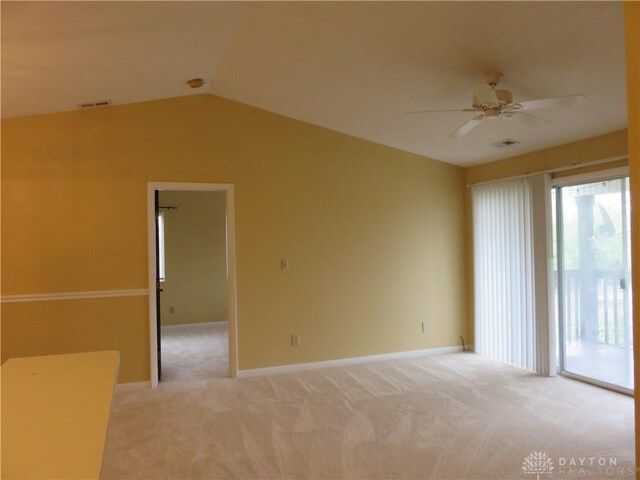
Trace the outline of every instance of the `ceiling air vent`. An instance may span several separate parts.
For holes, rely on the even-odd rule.
[[[108,106],[112,104],[111,100],[105,100],[101,101],[93,102],[79,104],[77,108],[84,109],[88,109],[92,108]]]
[[[493,146],[499,148],[509,147],[518,144],[522,142],[516,140],[510,139],[505,139],[491,144]]]

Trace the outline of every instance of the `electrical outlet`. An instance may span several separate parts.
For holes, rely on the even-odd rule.
[[[428,332],[428,327],[427,322],[425,322],[423,321],[421,325],[422,327],[422,333],[425,334]]]
[[[301,335],[299,334],[292,334],[291,339],[291,345],[294,347],[299,347],[301,344]]]
[[[170,306],[169,309],[169,313],[171,314],[175,313],[175,306]]]

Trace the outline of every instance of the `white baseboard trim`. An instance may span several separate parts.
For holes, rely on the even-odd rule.
[[[351,365],[367,363],[379,361],[438,355],[462,352],[462,346],[450,346],[408,351],[348,358],[288,365],[242,370],[238,371],[238,378],[246,378],[283,373],[326,368],[331,367]],[[467,352],[471,351],[470,346],[466,345]]]
[[[217,326],[221,326],[228,323],[228,321],[217,321],[213,322],[205,322],[191,323],[183,324],[161,325],[162,330],[167,329],[169,330],[182,327],[192,327]]]
[[[42,301],[76,300],[85,299],[110,298],[123,297],[146,296],[150,293],[148,289],[130,289],[126,290],[89,291],[81,292],[69,292],[49,293],[35,294],[13,295],[4,295],[0,297],[0,303],[6,303],[33,302]]]
[[[142,381],[144,382],[121,383],[116,385],[116,393],[124,393],[145,390],[151,388],[151,381]]]

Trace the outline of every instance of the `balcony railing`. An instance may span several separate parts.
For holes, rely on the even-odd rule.
[[[629,310],[631,306],[625,307],[627,300],[625,277],[623,270],[595,270],[588,288],[596,290],[596,301],[588,303],[581,300],[581,293],[583,289],[581,271],[577,269],[568,269],[563,271],[564,289],[564,312],[566,340],[571,342],[575,340],[596,342],[611,345],[624,346],[626,341],[630,341]],[[557,288],[557,275],[554,276]]]

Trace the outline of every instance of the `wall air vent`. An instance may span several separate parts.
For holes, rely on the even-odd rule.
[[[499,148],[509,147],[518,144],[522,143],[521,142],[516,140],[510,139],[506,139],[490,144],[493,146]]]
[[[108,106],[112,104],[111,100],[105,100],[101,101],[93,102],[78,104],[78,108],[83,109],[88,109],[92,108]]]

